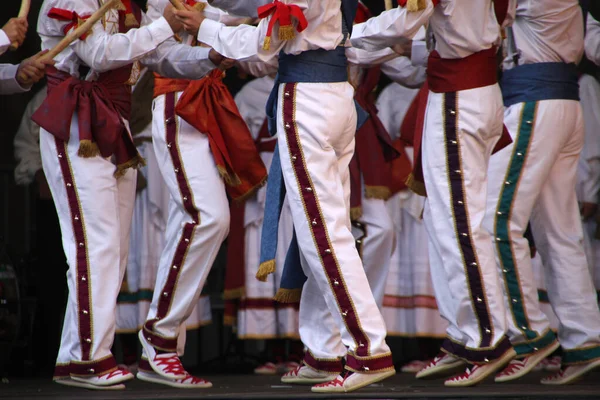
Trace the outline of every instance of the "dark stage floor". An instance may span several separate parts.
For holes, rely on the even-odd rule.
[[[456,389],[444,388],[442,380],[418,381],[409,375],[399,374],[381,384],[371,386],[354,393],[335,396],[313,395],[308,386],[293,386],[281,384],[277,377],[264,377],[248,375],[224,375],[204,376],[213,382],[214,388],[202,390],[180,390],[138,381],[128,382],[126,391],[112,392],[100,392],[66,387],[44,380],[13,380],[7,384],[0,384],[0,399],[113,399],[136,400],[165,399],[311,399],[338,398],[361,399],[529,399],[559,400],[566,399],[600,399],[600,371],[587,376],[585,380],[573,385],[561,387],[549,387],[538,384],[541,374],[534,374],[514,383],[501,384],[485,383],[474,388]]]

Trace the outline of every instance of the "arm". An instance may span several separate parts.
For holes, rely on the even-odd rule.
[[[39,144],[39,135],[40,127],[31,120],[31,116],[42,103],[46,96],[46,89],[44,86],[33,98],[27,106],[20,123],[18,130],[14,139],[14,152],[15,158],[18,162],[14,175],[17,185],[27,185],[33,182],[35,175],[42,167]]]
[[[259,7],[272,2],[271,0],[208,0],[209,4],[215,7],[219,8],[228,12],[231,14],[246,17],[257,18],[257,11],[258,7]]]
[[[0,28],[0,55],[6,52],[6,50],[10,47],[11,43],[8,36],[7,35],[2,28],[1,30]]]
[[[272,75],[277,73],[278,67],[277,63],[271,64],[267,64],[262,62],[246,61],[238,61],[235,65],[239,68],[244,72],[258,78],[263,77],[268,75]]]
[[[23,18],[11,18],[0,30],[0,54],[3,54],[10,47],[12,43],[16,43],[20,46],[25,39],[27,31],[28,26],[27,19],[22,17]]]
[[[370,67],[376,65],[382,64],[388,61],[399,57],[399,54],[390,48],[385,48],[381,50],[371,52],[356,48],[350,47],[346,49],[346,54],[349,63],[357,65],[363,67]]]
[[[585,51],[586,57],[597,65],[600,65],[600,22],[592,17],[591,15],[588,15],[587,20],[587,27],[585,39]]]
[[[381,67],[381,71],[391,79],[405,87],[412,88],[418,88],[425,82],[426,76],[426,68],[422,66],[413,65],[410,59],[406,57],[401,57],[384,63]]]
[[[20,85],[16,78],[17,76],[19,65],[4,64],[0,64],[0,94],[4,95],[25,92],[29,90],[29,88]]]
[[[425,10],[413,12],[408,12],[405,8],[399,7],[393,9],[385,12],[376,17],[371,18],[364,23],[355,25],[350,39],[353,46],[371,51],[393,46],[403,39],[412,39],[417,33],[420,27],[426,24],[433,12],[433,5],[429,1]]]

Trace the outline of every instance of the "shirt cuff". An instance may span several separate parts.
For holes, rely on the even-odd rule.
[[[197,40],[210,46],[214,48],[214,43],[216,42],[218,33],[222,25],[220,22],[214,21],[208,19],[204,19],[199,29],[198,33]]]
[[[29,91],[31,87],[22,87],[16,79],[19,65],[7,64],[9,65],[2,65],[2,79],[0,83],[0,94],[9,94],[25,92]]]
[[[147,25],[148,30],[149,30],[155,45],[157,46],[173,36],[174,34],[170,26],[167,21],[164,17],[160,17],[160,18],[152,22],[151,24]]]
[[[1,29],[0,30],[0,54],[3,54],[10,46],[11,45],[10,40],[5,32]]]
[[[426,66],[428,61],[429,53],[427,46],[425,41],[412,41],[411,58],[411,63],[416,66]]]

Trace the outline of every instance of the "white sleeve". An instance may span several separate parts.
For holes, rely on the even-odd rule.
[[[9,39],[6,33],[1,29],[0,30],[0,55],[6,52],[10,46],[11,44]]]
[[[277,73],[278,67],[278,63],[272,64],[267,64],[262,62],[246,61],[240,61],[235,64],[239,68],[244,72],[258,78]]]
[[[14,156],[18,163],[14,173],[15,180],[18,185],[27,185],[33,182],[35,175],[42,167],[39,143],[39,135],[40,127],[35,123],[31,119],[32,114],[37,110],[44,100],[46,96],[46,89],[44,86],[32,99],[27,106],[24,113],[14,140]]]
[[[257,10],[259,7],[272,2],[272,0],[209,0],[209,4],[213,6],[229,12],[230,14],[247,17],[257,18]]]
[[[217,67],[209,58],[210,48],[198,47],[193,47],[175,42],[174,40],[169,40],[158,47],[156,51],[145,57],[140,61],[150,69],[165,77],[174,78],[180,78],[196,80],[204,77],[211,71]]]
[[[374,17],[363,23],[355,25],[350,39],[353,46],[371,51],[393,46],[403,39],[412,39],[422,26],[426,24],[432,14],[434,9],[432,3],[428,1],[426,10],[414,12],[408,12],[405,8],[399,7],[384,12],[378,16]]]
[[[382,64],[388,61],[399,57],[399,54],[394,51],[390,48],[386,48],[376,51],[368,51],[361,49],[353,47],[348,47],[345,52],[349,63],[361,66],[362,67],[370,67],[376,65]]]
[[[23,88],[17,81],[16,76],[18,69],[18,65],[6,64],[0,64],[0,94],[5,95],[29,91],[29,88]]]
[[[598,204],[599,200],[600,184],[600,159],[587,160],[589,172],[588,170],[588,175],[582,184],[582,197],[580,201],[589,203]]]
[[[412,64],[411,60],[406,57],[401,57],[384,63],[381,67],[381,71],[392,80],[408,88],[418,88],[425,82],[426,76],[426,68],[422,66],[417,66]]]
[[[591,61],[597,65],[600,65],[600,22],[595,19],[590,15],[588,15],[587,20],[587,26],[585,40],[585,53],[587,58]]]

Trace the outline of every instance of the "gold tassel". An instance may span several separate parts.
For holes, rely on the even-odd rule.
[[[426,189],[424,183],[419,182],[415,179],[413,174],[411,173],[407,178],[405,182],[405,183],[410,190],[419,195],[425,197],[427,197]]]
[[[240,287],[235,289],[225,290],[224,293],[223,298],[226,300],[233,300],[241,298],[245,296],[245,289],[244,287]]]
[[[119,1],[115,3],[112,8],[116,10],[123,11],[127,10],[126,9],[126,8],[122,1]]]
[[[78,156],[84,158],[91,158],[100,155],[100,151],[96,143],[95,143],[90,140],[84,139],[85,140],[80,140],[80,145],[78,151]]]
[[[266,36],[264,40],[263,46],[263,50],[270,50],[271,38],[272,37]]]
[[[264,186],[267,182],[268,177],[265,176],[259,183],[242,195],[234,200],[234,203],[237,205],[241,204],[254,195],[258,190]]]
[[[366,186],[365,190],[365,194],[366,198],[372,198],[377,199],[388,200],[391,196],[391,191],[388,187],[382,186]]]
[[[114,174],[114,177],[118,179],[125,175],[127,169],[131,168],[138,169],[146,165],[145,159],[138,154],[130,160],[122,164],[118,165]]]
[[[352,207],[350,211],[350,213],[351,221],[355,221],[362,217],[362,208],[360,207]]]
[[[427,0],[408,0],[407,3],[406,7],[407,11],[412,12],[420,11],[426,9],[427,5]]]
[[[256,279],[263,282],[267,281],[268,274],[269,275],[275,272],[276,266],[275,260],[273,259],[274,260],[269,260],[265,262],[261,263],[256,274]]]
[[[221,177],[227,185],[235,187],[241,184],[241,180],[240,179],[237,175],[229,173],[226,168],[221,166],[217,166],[218,171]]]
[[[224,316],[223,319],[223,324],[226,326],[235,326],[236,324],[236,318],[231,316]]]
[[[302,290],[301,288],[293,289],[289,289],[279,288],[275,296],[274,300],[280,303],[297,303],[300,301]]]
[[[279,39],[282,41],[286,41],[294,39],[296,37],[295,33],[295,29],[293,25],[288,25],[290,26],[280,26],[279,29]]]
[[[137,20],[133,14],[131,13],[127,13],[125,19],[125,26],[130,27],[139,27],[139,24]]]
[[[203,12],[206,7],[207,3],[206,3],[199,2],[194,4],[193,8],[199,12]]]

